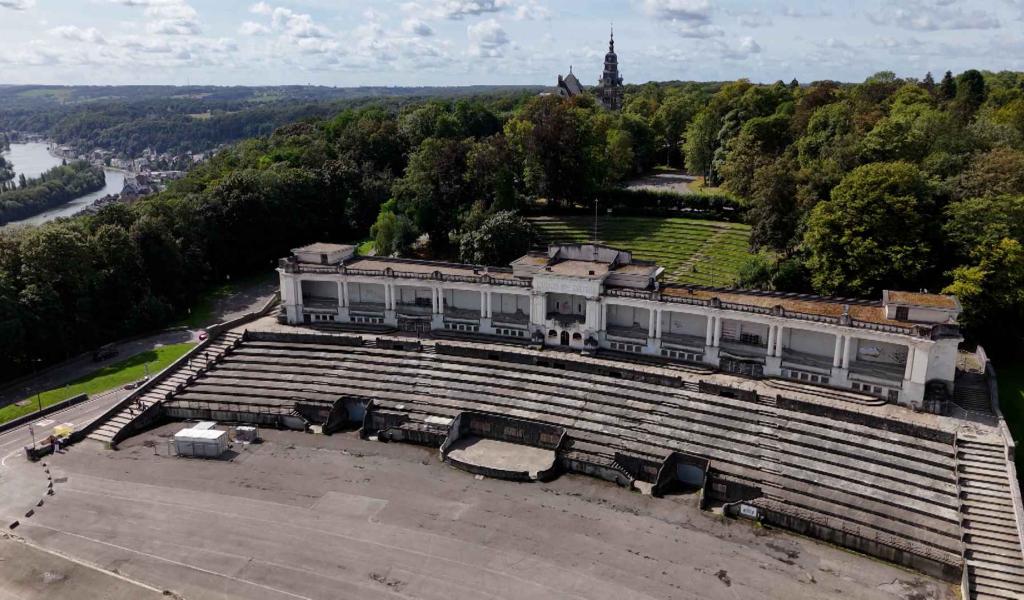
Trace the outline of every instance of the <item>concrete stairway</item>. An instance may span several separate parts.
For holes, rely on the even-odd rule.
[[[991,414],[991,404],[988,391],[988,385],[984,375],[976,373],[958,373],[955,383],[954,403],[966,410]]]
[[[296,401],[329,403],[341,395],[371,397],[384,410],[408,415],[411,426],[434,418],[449,418],[465,410],[487,411],[564,426],[573,440],[572,455],[613,470],[615,451],[659,460],[673,449],[709,457],[715,468],[735,480],[762,487],[766,495],[761,501],[774,510],[818,519],[823,525],[851,533],[959,568],[962,552],[953,444],[781,408],[771,399],[755,402],[704,394],[688,389],[593,374],[577,370],[431,352],[398,351],[372,347],[345,347],[315,343],[252,341],[242,345],[208,373],[170,401],[174,404],[207,405],[248,403],[291,407]]]
[[[111,443],[120,431],[144,411],[165,399],[167,393],[175,391],[179,384],[187,383],[189,377],[196,375],[202,367],[224,354],[226,348],[233,345],[242,335],[234,332],[226,332],[208,344],[205,349],[197,353],[191,361],[187,361],[150,388],[144,391],[139,399],[139,404],[132,403],[127,406],[94,429],[86,438],[105,443]]]
[[[1005,460],[1005,451],[1001,442],[960,436],[957,441],[957,470],[961,501],[961,514],[968,584],[964,597],[970,600],[1019,599],[1024,597],[1024,556],[1012,504],[1010,485],[1017,485],[1009,480]]]

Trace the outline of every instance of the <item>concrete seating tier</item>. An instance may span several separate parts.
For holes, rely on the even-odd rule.
[[[1013,513],[1011,485],[1017,485],[1017,481],[1011,481],[1006,466],[1005,451],[1000,440],[960,436],[957,440],[957,471],[961,493],[961,509],[968,587],[967,596],[972,600],[1024,598],[1024,560],[1019,529],[1015,519],[1009,518]]]
[[[195,356],[194,360],[186,362],[142,394],[138,405],[134,404],[125,407],[117,414],[109,418],[90,433],[87,438],[108,444],[112,443],[125,427],[132,423],[137,417],[154,405],[165,400],[167,394],[175,391],[180,384],[187,384],[189,378],[197,375],[201,369],[223,354],[227,348],[235,344],[242,335],[234,332],[226,332],[210,342],[205,349]]]
[[[426,424],[427,417],[450,418],[466,410],[487,411],[564,426],[574,442],[567,452],[594,463],[611,466],[617,451],[659,460],[675,449],[710,458],[713,468],[764,490],[763,506],[811,514],[842,531],[851,531],[894,547],[950,565],[960,565],[961,543],[953,445],[751,402],[699,393],[692,390],[555,368],[461,356],[296,342],[248,341],[181,393],[172,402],[262,403],[284,407],[295,402],[330,402],[343,395],[373,398],[377,406]]]

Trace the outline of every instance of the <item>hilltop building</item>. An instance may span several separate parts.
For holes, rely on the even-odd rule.
[[[572,66],[570,66],[569,74],[565,78],[559,73],[556,89],[557,94],[564,98],[570,98],[582,94],[584,90],[581,84],[572,71]]]
[[[614,50],[614,37],[612,32],[609,42],[609,51],[605,56],[604,69],[597,85],[594,89],[594,94],[600,105],[609,110],[621,110],[624,92],[623,79],[618,70],[617,56]],[[570,65],[569,74],[565,76],[558,75],[557,83],[553,91],[540,94],[545,95],[553,93],[564,98],[569,98],[581,95],[585,91]]]
[[[771,376],[859,391],[920,410],[940,413],[953,387],[960,332],[956,322],[961,308],[955,296],[888,291],[877,301],[666,284],[657,280],[664,269],[653,262],[635,260],[629,251],[593,244],[552,245],[546,252],[530,252],[506,268],[378,257],[356,257],[352,245],[316,244],[296,249],[278,265],[284,318],[290,324],[333,322],[389,326],[410,332],[444,330],[530,341],[543,345],[592,352],[600,350],[652,356],[667,360],[711,365],[725,372],[757,377]]]
[[[621,110],[623,101],[623,77],[619,74],[617,56],[614,49],[614,34],[612,30],[609,41],[609,49],[605,56],[603,73],[595,90],[595,95],[603,107],[610,110]]]

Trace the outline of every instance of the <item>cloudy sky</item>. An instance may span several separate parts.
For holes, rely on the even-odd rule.
[[[672,79],[699,80],[749,78],[756,81],[834,79],[856,81],[882,69],[907,77],[970,68],[1024,70],[1024,0],[418,0],[247,0],[0,0],[0,83],[142,84],[255,84],[392,85],[549,84],[571,64],[584,83],[596,83],[606,49],[609,24],[614,22],[620,64],[627,83]]]

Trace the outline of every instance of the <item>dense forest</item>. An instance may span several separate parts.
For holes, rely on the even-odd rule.
[[[34,215],[88,193],[101,189],[105,183],[105,175],[103,169],[92,165],[84,160],[57,166],[43,173],[37,178],[25,179],[23,174],[16,188],[12,182],[6,185],[0,182],[0,224],[0,225]]]
[[[514,93],[520,91],[536,93],[534,88],[477,86],[461,88],[339,88],[308,86],[257,87],[169,86],[0,86],[0,131],[17,131],[37,134],[81,150],[103,148],[127,157],[138,157],[147,148],[159,153],[201,152],[242,139],[267,135],[280,126],[305,119],[328,117],[346,108],[358,106],[385,97],[395,106],[425,97]]]
[[[734,201],[751,224],[757,253],[743,269],[745,285],[800,291],[877,297],[883,287],[956,292],[964,304],[967,333],[993,347],[1020,345],[1024,289],[1024,78],[1020,74],[967,72],[941,79],[907,80],[883,72],[861,83],[663,83],[629,88],[622,113],[602,111],[588,95],[571,98],[514,94],[488,98],[375,104],[284,126],[265,137],[246,140],[221,152],[162,193],[129,206],[111,205],[92,215],[0,234],[0,354],[14,359],[0,364],[4,378],[130,333],[161,326],[182,313],[201,291],[226,277],[267,270],[290,248],[313,240],[354,241],[373,235],[380,253],[408,253],[500,264],[526,250],[533,232],[522,213],[539,210],[592,210],[594,198],[617,197],[624,212],[630,207],[617,183],[660,164],[683,165],[719,189],[685,202]],[[646,210],[650,199],[641,194],[634,199]]]

